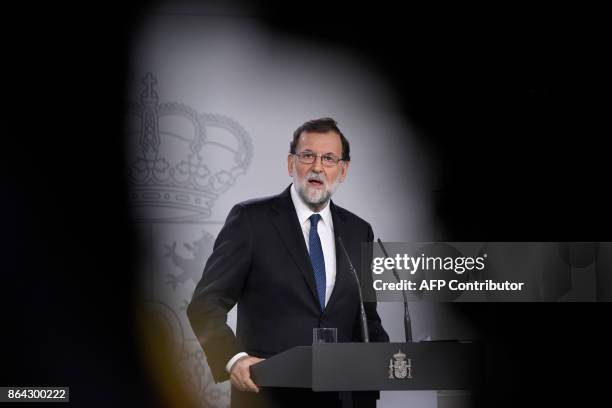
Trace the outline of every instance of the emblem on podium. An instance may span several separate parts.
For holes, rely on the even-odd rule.
[[[411,359],[406,359],[406,355],[400,350],[398,350],[398,353],[394,354],[392,359],[389,360],[389,379],[397,379],[412,378],[411,367]]]

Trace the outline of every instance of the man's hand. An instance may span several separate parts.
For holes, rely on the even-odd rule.
[[[236,361],[231,368],[230,373],[230,381],[235,387],[242,391],[259,392],[259,388],[257,386],[252,380],[250,375],[249,366],[264,360],[260,358],[249,356],[245,356]]]

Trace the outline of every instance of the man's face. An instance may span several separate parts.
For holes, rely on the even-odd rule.
[[[342,146],[340,136],[336,133],[332,131],[324,133],[316,133],[304,132],[300,135],[296,149],[296,153],[311,152],[318,156],[313,164],[304,164],[293,154],[288,155],[288,171],[300,196],[314,211],[318,211],[325,205],[342,181],[346,178],[349,162],[340,161],[334,166],[329,167],[322,164],[320,156],[329,154],[342,158]]]

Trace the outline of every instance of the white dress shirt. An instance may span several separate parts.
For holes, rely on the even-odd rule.
[[[324,258],[326,278],[326,286],[325,305],[327,305],[334,287],[336,278],[336,254],[333,224],[329,203],[329,200],[325,207],[318,213],[322,216],[317,225],[317,231],[319,235],[323,252]],[[290,189],[291,198],[297,214],[298,220],[302,230],[307,249],[310,253],[309,242],[309,237],[311,225],[309,218],[314,213],[306,204],[299,195],[293,183]],[[242,357],[249,355],[245,351],[237,354],[229,360],[226,366],[226,371],[229,373],[234,363]]]
[[[332,291],[334,287],[336,276],[336,263],[335,242],[333,228],[333,223],[330,209],[329,200],[325,207],[319,212],[321,219],[318,223],[317,229],[320,239],[324,257],[326,277],[326,288],[325,305],[327,305]],[[293,184],[290,189],[292,199],[304,237],[307,249],[310,253],[309,242],[309,237],[311,225],[309,218],[314,213],[304,202],[299,195]]]

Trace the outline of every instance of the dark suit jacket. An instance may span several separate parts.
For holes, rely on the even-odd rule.
[[[291,198],[289,187],[284,192],[277,196],[247,201],[234,206],[216,240],[213,252],[206,264],[202,278],[196,288],[187,312],[192,327],[207,356],[209,365],[217,382],[229,379],[225,367],[230,358],[242,350],[253,356],[267,358],[296,346],[312,344],[312,327],[337,327],[339,342],[361,341],[360,311],[357,285],[340,248],[336,248],[336,283],[324,312],[320,310],[310,258]],[[340,235],[355,267],[361,272],[361,243],[373,241],[373,231],[367,222],[331,202],[331,210],[335,237]],[[374,303],[366,303],[370,341],[389,341],[388,337],[382,326]],[[226,322],[227,312],[238,302],[236,337]]]

